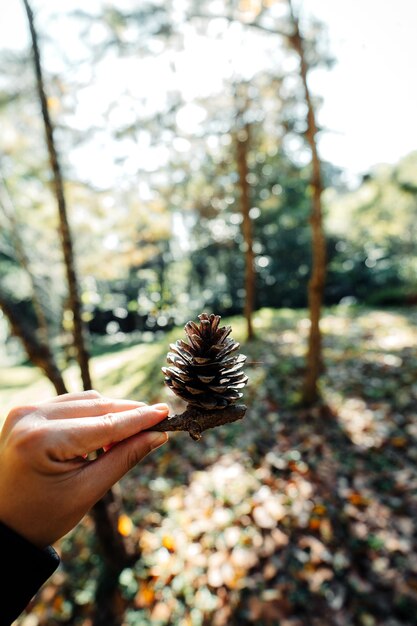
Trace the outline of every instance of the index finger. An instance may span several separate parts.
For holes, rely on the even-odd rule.
[[[77,398],[72,397],[56,402],[48,402],[37,405],[43,416],[51,420],[75,418],[99,416],[103,416],[107,414],[130,410],[142,407],[145,403],[127,399],[112,399],[101,396],[81,396]]]
[[[60,394],[46,400],[40,402],[37,404],[42,405],[52,403],[56,403],[65,402],[71,400],[85,399],[92,398],[98,398],[103,396],[97,390],[86,390],[82,391],[69,392],[62,394]]]
[[[53,440],[49,448],[51,457],[56,461],[66,461],[98,449],[103,448],[115,442],[119,442],[155,425],[167,416],[169,410],[167,404],[159,404],[151,406],[143,406],[120,412],[91,417],[75,418],[71,420],[56,421],[53,428],[54,432]]]

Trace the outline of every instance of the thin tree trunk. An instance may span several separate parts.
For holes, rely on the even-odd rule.
[[[81,302],[75,265],[72,240],[67,215],[63,181],[57,152],[54,140],[54,131],[52,122],[50,117],[42,72],[40,54],[32,10],[27,0],[23,0],[28,19],[32,42],[34,63],[38,95],[40,101],[50,164],[53,174],[53,185],[58,207],[60,222],[60,232],[68,284],[70,308],[73,314],[74,341],[84,389],[91,389],[92,385],[89,367],[89,357],[85,344]],[[122,622],[114,599],[114,595],[103,590],[100,583],[117,590],[119,573],[131,562],[131,557],[125,544],[123,536],[118,532],[115,513],[108,511],[104,514],[109,501],[117,502],[112,489],[93,507],[91,512],[95,523],[96,532],[99,539],[103,555],[103,576],[99,583],[96,596],[100,599],[100,606],[94,618],[94,626],[116,626]],[[115,553],[115,546],[117,546],[117,565],[113,564]],[[112,541],[102,539],[112,537]],[[119,559],[120,554],[124,557]]]
[[[303,403],[310,406],[319,399],[318,381],[323,366],[322,349],[322,340],[320,326],[320,322],[326,275],[326,243],[323,225],[322,204],[321,198],[323,189],[323,185],[320,160],[317,148],[317,127],[314,108],[308,84],[308,65],[305,57],[302,37],[299,28],[298,20],[293,11],[291,0],[288,0],[294,32],[290,39],[291,44],[299,57],[301,75],[307,107],[307,127],[306,136],[311,152],[311,159],[312,174],[311,178],[312,196],[312,207],[310,220],[312,232],[312,266],[308,289],[308,298],[310,317],[310,327],[307,356],[307,367],[303,391]]]
[[[132,565],[137,559],[139,555],[135,545],[127,538],[123,538],[117,530],[118,520],[122,506],[122,498],[118,484],[113,489],[108,491],[103,498],[95,504],[93,511],[97,538],[102,552],[102,564],[97,584],[95,613],[92,626],[119,626],[123,621],[123,601],[119,584],[119,577],[123,569]]]
[[[35,332],[31,329],[26,320],[15,306],[0,291],[0,308],[8,319],[12,334],[20,339],[31,362],[42,370],[53,385],[58,395],[66,393],[67,391],[62,375],[55,361],[55,359],[47,343],[43,342],[37,337]]]
[[[243,128],[237,131],[236,140],[236,152],[239,181],[241,211],[243,219],[242,224],[242,230],[245,247],[245,296],[244,315],[246,320],[247,330],[247,337],[249,340],[254,338],[253,320],[253,315],[255,299],[255,277],[253,243],[253,232],[252,221],[250,215],[250,187],[248,181],[249,168],[248,165],[248,153],[250,138],[250,126],[247,122]],[[242,116],[240,112],[238,118]]]
[[[84,328],[82,317],[82,309],[74,257],[72,239],[68,220],[62,175],[54,139],[54,131],[52,121],[50,117],[47,98],[45,90],[37,35],[34,24],[33,13],[27,0],[23,0],[28,19],[32,43],[34,68],[36,77],[37,90],[40,103],[50,164],[53,175],[53,188],[57,202],[60,225],[60,232],[68,285],[70,306],[73,316],[73,323],[74,341],[84,389],[87,390],[93,388],[89,369],[89,356],[85,345]]]

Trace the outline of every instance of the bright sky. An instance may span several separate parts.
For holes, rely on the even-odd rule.
[[[320,119],[321,125],[335,132],[324,134],[320,146],[322,156],[352,172],[362,172],[378,162],[394,162],[409,152],[417,149],[417,0],[304,0],[304,6],[321,18],[328,26],[332,50],[338,62],[329,73],[314,85],[324,98]]]
[[[337,62],[330,71],[317,73],[310,78],[313,91],[323,96],[323,105],[319,115],[319,123],[328,131],[322,134],[319,147],[322,157],[345,169],[348,177],[364,172],[379,162],[394,162],[409,152],[417,149],[417,83],[415,79],[417,60],[417,0],[303,0],[304,11],[311,11],[327,25],[331,50]],[[12,47],[27,40],[27,26],[20,2],[3,3],[0,9],[0,46]],[[79,98],[92,101],[89,108],[96,113],[97,98],[89,98],[87,92]],[[65,10],[75,3],[61,0],[60,9]],[[201,78],[206,77],[210,67],[209,63],[199,74]],[[54,4],[52,0],[37,0],[42,5]],[[89,6],[101,4],[98,0],[91,0]],[[208,54],[202,57],[213,61]],[[101,163],[103,173],[106,164]],[[103,138],[103,149],[107,141]],[[88,118],[86,110],[85,124]]]

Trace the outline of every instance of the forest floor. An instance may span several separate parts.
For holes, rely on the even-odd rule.
[[[185,433],[173,433],[168,443],[133,470],[119,484],[125,508],[118,529],[140,547],[142,558],[121,574],[123,626],[411,626],[417,624],[417,310],[375,310],[339,307],[327,311],[323,321],[326,370],[322,378],[323,406],[310,412],[299,407],[308,322],[304,312],[261,310],[256,317],[257,340],[241,346],[248,358],[246,370],[250,380],[244,398],[249,410],[243,421],[206,432],[198,444]],[[88,517],[58,545],[64,564],[40,592],[28,612],[18,620],[19,626],[91,625],[99,560],[91,521]],[[180,406],[164,387],[160,373],[169,341],[182,336],[182,330],[156,343],[117,348],[92,359],[97,387],[105,394],[168,401],[175,411]],[[30,368],[22,368],[0,394],[4,407],[34,393],[46,394],[49,390]],[[242,318],[230,319],[236,340],[245,335]]]

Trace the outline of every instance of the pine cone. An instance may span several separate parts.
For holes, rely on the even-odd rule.
[[[199,316],[200,324],[189,321],[184,328],[189,342],[178,340],[174,344],[170,344],[170,351],[167,356],[167,361],[170,367],[161,368],[165,375],[165,381],[174,393],[191,405],[197,406],[207,410],[222,409],[234,403],[244,395],[238,390],[243,388],[249,379],[241,370],[247,356],[234,354],[240,347],[229,335],[231,331],[231,326],[218,328],[221,316],[203,313]]]

